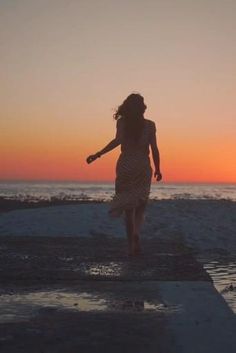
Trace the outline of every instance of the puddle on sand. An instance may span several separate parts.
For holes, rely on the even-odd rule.
[[[87,275],[94,276],[116,277],[119,277],[124,269],[123,268],[123,263],[111,262],[107,264],[98,264],[100,263],[92,264],[82,263],[79,267],[75,268],[74,271],[78,271],[83,273]]]
[[[133,263],[128,265],[122,262],[110,262],[106,263],[82,263],[77,267],[72,270],[78,272],[83,275],[88,276],[96,277],[111,278],[130,277],[128,278],[152,278],[155,272],[155,268],[144,268],[139,262]],[[160,267],[164,267],[162,264]]]
[[[72,292],[67,292],[59,290],[55,290],[53,291],[40,291],[21,294],[8,294],[0,295],[0,310],[1,314],[0,319],[0,323],[6,322],[27,321],[33,316],[41,313],[50,314],[58,310],[91,311],[95,311],[99,312],[104,311],[133,311],[138,312],[143,311],[148,312],[167,311],[174,310],[168,306],[168,310],[165,304],[158,302],[155,303],[150,301],[127,299],[129,298],[115,299],[109,298],[105,299],[105,295],[96,295],[85,292],[80,293]]]

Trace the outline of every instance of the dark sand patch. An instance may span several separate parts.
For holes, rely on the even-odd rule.
[[[0,212],[6,212],[18,209],[37,208],[48,207],[57,206],[61,206],[79,204],[97,203],[101,203],[104,201],[102,200],[96,200],[98,201],[90,200],[78,200],[62,199],[54,197],[49,200],[37,200],[39,199],[33,200],[24,200],[2,197],[0,197]]]
[[[1,283],[8,282],[24,282],[31,283],[39,281],[49,283],[60,281],[87,280],[126,280],[130,281],[143,280],[205,280],[210,281],[210,278],[200,263],[196,261],[192,250],[183,244],[176,242],[170,242],[153,239],[143,239],[142,244],[143,254],[136,258],[129,258],[127,255],[127,243],[125,239],[119,239],[111,237],[101,236],[83,238],[77,237],[61,237],[56,239],[51,237],[28,237],[2,236],[0,239],[0,277]]]

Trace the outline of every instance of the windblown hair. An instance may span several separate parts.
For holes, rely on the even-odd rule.
[[[144,98],[140,94],[136,93],[130,94],[118,108],[113,116],[115,120],[124,119],[125,136],[132,139],[136,141],[140,138],[144,125],[144,113],[147,107],[144,103]]]

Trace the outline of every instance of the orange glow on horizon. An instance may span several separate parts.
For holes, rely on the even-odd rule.
[[[103,156],[92,164],[88,165],[85,160],[88,155],[95,152],[103,147],[103,145],[94,141],[90,146],[76,147],[76,143],[71,142],[69,146],[59,146],[51,144],[41,146],[37,145],[27,149],[12,147],[1,151],[1,160],[0,180],[67,180],[90,181],[114,181],[116,161],[119,155],[120,151],[119,147],[115,150]],[[220,150],[217,144],[211,143],[209,147],[202,145],[196,148],[196,145],[188,145],[188,148],[173,141],[161,141],[159,146],[161,157],[161,167],[164,182],[211,182],[236,183],[235,154],[235,146],[225,143]],[[151,153],[149,154],[152,162]]]

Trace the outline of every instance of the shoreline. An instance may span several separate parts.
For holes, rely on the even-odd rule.
[[[9,198],[0,196],[0,212],[6,212],[21,209],[27,209],[48,207],[59,206],[75,205],[86,204],[109,204],[109,201],[101,199],[99,200],[94,200],[90,199],[86,200],[80,199],[76,200],[72,199],[62,199],[54,197],[48,200],[42,200],[38,199],[32,200],[22,200],[15,198]],[[184,202],[191,203],[198,202],[203,204],[208,202],[213,203],[219,203],[236,204],[236,201],[231,200],[226,198],[217,199],[213,199],[205,198],[207,199],[193,198],[184,198],[162,199],[153,198],[148,200],[148,204],[155,203],[186,203]]]

